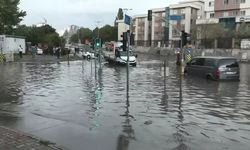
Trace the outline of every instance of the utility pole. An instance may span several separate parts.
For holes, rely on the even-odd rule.
[[[130,53],[129,55],[130,51],[129,53],[130,49],[130,30],[128,30],[127,33],[127,46],[128,44],[127,51],[127,97],[129,97],[129,59]]]

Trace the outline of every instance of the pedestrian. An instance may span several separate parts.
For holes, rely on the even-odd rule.
[[[60,47],[58,47],[56,51],[57,54],[57,58],[60,59]]]
[[[53,47],[53,56],[57,55],[56,54],[56,49],[57,51],[56,47]]]
[[[21,59],[22,57],[23,49],[20,44],[18,49],[19,51],[19,55]]]
[[[34,46],[32,48],[32,57],[34,58],[37,52],[37,48],[38,47]]]

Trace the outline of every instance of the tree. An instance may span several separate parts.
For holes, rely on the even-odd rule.
[[[118,25],[117,20],[123,20],[124,14],[123,13],[123,9],[121,8],[119,8],[118,11],[115,21],[114,26],[117,26]]]
[[[115,27],[108,25],[103,26],[105,27],[100,28],[99,32],[100,36],[100,37],[102,40],[103,41],[113,41],[117,40],[117,34],[118,36],[117,31],[118,33],[117,29],[118,31],[117,27]]]
[[[240,25],[237,31],[236,32],[236,36],[240,38],[250,38],[250,26],[244,22],[245,23],[240,24]]]
[[[191,32],[193,39],[196,39],[201,41],[201,43],[200,44],[205,47],[210,47],[210,48],[214,47],[214,41],[219,39],[228,38],[232,38],[233,36],[234,35],[232,31],[230,31],[222,26],[221,24],[212,24],[208,22],[207,23],[196,25],[196,27],[192,28],[192,34]]]
[[[32,45],[42,44],[43,45],[47,45],[50,47],[57,46],[61,46],[63,45],[63,41],[59,35],[54,28],[49,25],[47,25],[40,27],[31,26],[20,25],[22,26],[17,26],[17,28],[13,31],[15,35],[19,36],[23,36],[27,39],[25,40],[28,41],[32,43]]]
[[[26,12],[21,10],[21,11],[19,10],[18,5],[20,4],[20,0],[0,0],[0,34],[11,34],[13,30],[13,27],[19,24],[22,20],[25,15],[26,17]]]
[[[78,43],[78,41],[79,39],[81,43],[84,43],[85,40],[89,40],[92,39],[92,30],[91,30],[88,28],[80,28],[77,32],[77,33],[71,36],[70,41],[70,42],[74,43]]]

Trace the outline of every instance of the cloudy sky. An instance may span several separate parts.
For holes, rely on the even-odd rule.
[[[49,24],[56,28],[59,32],[61,31],[70,25],[76,25],[84,27],[88,27],[92,29],[97,25],[96,21],[101,21],[100,26],[107,24],[113,24],[114,20],[119,8],[128,8],[133,10],[128,11],[128,14],[132,16],[138,14],[146,14],[148,9],[165,7],[171,4],[176,4],[181,0],[20,0],[20,6],[19,4],[20,9],[26,11],[27,15],[22,23],[23,24],[31,25],[41,23],[45,18]]]

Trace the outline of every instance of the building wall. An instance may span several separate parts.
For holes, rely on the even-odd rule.
[[[214,14],[214,6],[215,0],[205,0],[205,5],[204,3],[205,7],[205,19],[208,19],[213,18]],[[203,18],[198,18],[201,19]]]
[[[16,37],[12,36],[11,37],[3,35],[0,35],[0,50],[1,50],[0,52],[3,52],[4,54],[12,52],[13,53],[19,53],[19,46],[20,44],[23,49],[23,53],[27,52],[26,51],[25,39],[23,38]]]
[[[240,8],[243,9],[243,8],[246,9],[250,9],[250,1],[249,0],[245,0],[245,3],[240,3]],[[240,0],[239,0],[240,2],[242,1]]]
[[[165,8],[160,8],[158,9],[153,9],[152,12],[152,16],[151,31],[149,31],[151,34],[151,40],[152,42],[157,41],[163,41],[164,39],[164,35],[165,19],[166,19],[165,16]]]
[[[240,9],[241,11],[245,11],[245,16],[249,16],[250,14],[250,0],[245,0],[245,3],[240,3]]]
[[[219,18],[220,17],[238,16],[240,13],[240,0],[215,0],[215,8],[214,6],[215,12],[215,17]],[[226,4],[223,2],[227,1],[228,3]]]
[[[184,30],[185,32],[190,33],[192,28],[195,24],[196,20],[198,16],[198,10],[194,8],[188,7],[186,8],[173,9],[170,11],[171,15],[179,15],[183,16],[184,19],[180,20],[182,21],[177,21],[171,20],[170,23],[170,32],[169,39],[172,40],[179,40],[180,38],[180,31]]]
[[[148,41],[149,27],[149,23],[147,19],[147,15],[141,15],[139,16],[135,16],[134,19],[134,31],[133,31],[135,34],[135,41],[137,45],[139,42],[139,45],[144,45],[144,41]]]
[[[123,32],[127,32],[125,31],[129,30],[129,25],[125,24],[122,20],[122,22],[117,22],[118,24],[118,41],[121,41],[122,39],[121,34],[122,36]]]

